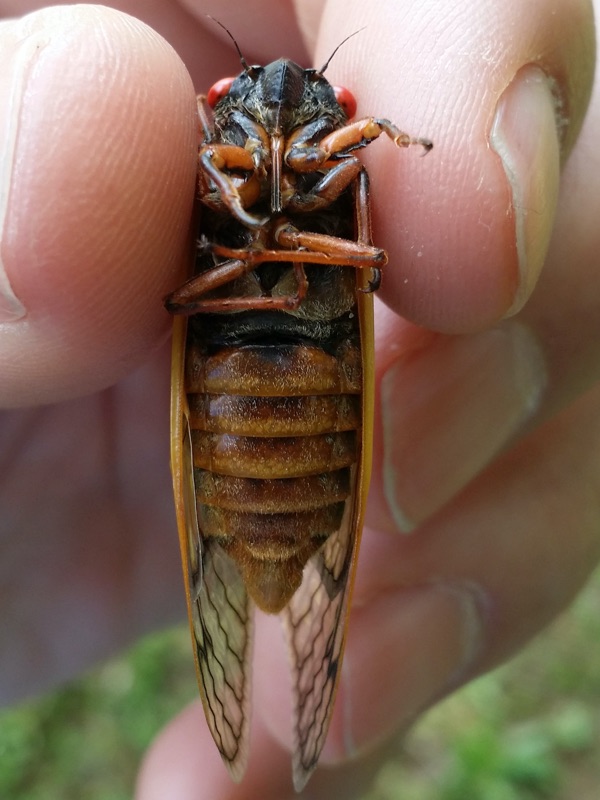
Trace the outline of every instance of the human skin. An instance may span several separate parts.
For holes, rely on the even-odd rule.
[[[283,54],[320,67],[346,34],[367,27],[339,50],[326,72],[329,81],[350,87],[359,101],[358,115],[387,116],[410,134],[431,137],[436,147],[425,159],[380,140],[364,152],[373,187],[374,238],[391,256],[377,300],[377,407],[374,472],[341,685],[330,735],[320,762],[337,766],[317,771],[308,787],[309,797],[358,797],[383,757],[388,739],[450,689],[510,657],[570,603],[599,559],[600,412],[599,170],[600,96],[590,93],[595,62],[592,3],[581,0],[405,2],[358,3],[186,2],[114,3],[166,37],[186,63],[147,25],[99,6],[59,7],[22,20],[8,20],[45,4],[0,0],[0,102],[4,103],[0,254],[6,275],[0,307],[0,418],[2,577],[2,697],[7,703],[50,687],[184,613],[168,467],[168,320],[161,298],[181,282],[188,254],[196,162],[195,93],[240,67],[225,34],[202,15],[212,13],[231,29],[250,63],[265,63]],[[174,720],[149,751],[137,787],[137,799],[291,797],[289,711],[283,701],[287,666],[271,656],[278,627],[262,620],[258,630],[253,747],[247,777],[239,787],[229,782],[196,703]]]

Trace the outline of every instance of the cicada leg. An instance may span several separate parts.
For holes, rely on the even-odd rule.
[[[258,199],[260,192],[260,183],[255,171],[255,165],[250,152],[239,146],[212,143],[201,147],[199,155],[199,173],[200,195],[210,205],[214,204],[210,198],[211,191],[206,179],[210,179],[216,188],[219,201],[217,205],[223,204],[238,220],[251,229],[258,229],[268,221],[268,217],[256,217],[246,211],[244,204],[251,205]],[[248,177],[237,182],[223,169],[236,169],[248,173]]]
[[[308,291],[308,282],[302,261],[294,262],[293,269],[297,284],[297,292],[293,295],[271,296],[251,296],[216,298],[205,298],[207,293],[254,270],[258,264],[252,261],[236,260],[229,260],[193,277],[166,299],[165,305],[170,314],[189,315],[198,313],[225,312],[248,310],[297,310]],[[280,260],[287,260],[282,258],[280,253]]]
[[[367,117],[356,121],[334,131],[323,139],[318,146],[330,157],[335,154],[345,152],[361,145],[370,143],[384,133],[399,147],[408,147],[412,145],[421,145],[427,153],[434,146],[429,139],[412,137],[398,128],[389,120]]]
[[[323,234],[299,230],[287,220],[283,220],[273,234],[276,242],[281,245],[282,249],[250,250],[234,249],[216,245],[212,248],[215,255],[231,259],[239,259],[254,267],[262,263],[283,261],[292,263],[299,262],[329,266],[347,266],[362,269],[384,267],[388,260],[384,250],[361,242]]]
[[[358,176],[355,186],[355,216],[358,242],[370,246],[372,245],[372,231],[371,226],[370,203],[369,180],[366,170],[362,169]],[[378,267],[372,267],[371,277],[367,286],[360,290],[369,293],[377,290],[381,283],[381,269]]]
[[[310,192],[293,194],[287,204],[286,209],[295,212],[312,212],[330,206],[357,178],[363,167],[362,163],[355,157],[350,157],[341,161],[332,163],[331,167],[315,185]]]
[[[172,314],[190,315],[198,312],[198,299],[208,292],[232,281],[251,271],[256,267],[243,259],[227,260],[209,270],[195,275],[167,297],[165,301],[165,308]]]
[[[285,156],[286,164],[294,170],[300,172],[314,171],[326,165],[329,160],[338,156],[347,154],[353,150],[366,145],[378,138],[384,133],[399,147],[407,147],[413,145],[421,145],[427,153],[433,146],[432,142],[428,139],[412,137],[399,129],[387,119],[379,119],[368,117],[353,122],[328,134],[316,144],[303,141],[300,130],[296,138],[292,137],[291,141]]]
[[[211,142],[214,138],[212,128],[206,109],[207,104],[205,95],[198,95],[196,99],[197,105],[198,119],[202,130],[203,140],[204,144]]]

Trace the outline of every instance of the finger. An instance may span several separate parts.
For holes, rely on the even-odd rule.
[[[233,784],[220,758],[206,726],[201,704],[197,702],[191,705],[180,714],[159,734],[146,754],[138,777],[135,795],[135,800],[161,800],[168,796],[170,800],[277,800],[294,800],[297,796],[292,787],[290,755],[259,722],[253,725],[251,755],[247,771],[240,785]],[[319,768],[311,778],[307,795],[316,800],[342,797],[346,800],[362,797],[371,785],[374,774],[387,754],[381,749],[375,755],[336,767]]]
[[[183,64],[163,39],[135,19],[98,5],[46,8],[18,21],[4,22],[1,29],[4,136],[2,230],[3,296],[3,324],[0,340],[3,405],[47,402],[99,389],[117,380],[142,359],[165,336],[170,324],[161,299],[178,282],[187,254],[196,160],[195,94]]]
[[[547,416],[565,405],[596,382],[600,376],[600,294],[596,289],[600,282],[598,209],[600,205],[600,157],[597,144],[600,134],[600,89],[596,82],[589,110],[576,146],[565,168],[562,180],[557,218],[543,274],[530,300],[518,318],[535,336],[544,354],[548,383],[540,408],[540,415]]]
[[[241,785],[234,785],[223,764],[208,730],[200,702],[196,702],[184,710],[159,735],[146,755],[138,778],[135,795],[136,800],[163,800],[166,796],[171,800],[237,800],[260,798],[276,800],[287,797],[291,800],[294,795],[291,782],[291,770],[289,754],[277,745],[260,724],[254,724],[252,728],[252,754],[250,763]]]
[[[385,141],[372,146],[365,154],[372,181],[376,241],[387,246],[391,261],[385,272],[381,295],[397,312],[421,326],[452,333],[473,331],[487,326],[522,306],[534,287],[545,259],[557,202],[559,159],[570,151],[580,128],[592,84],[594,43],[592,10],[588,2],[517,3],[480,3],[472,1],[424,7],[408,2],[379,4],[376,17],[367,3],[332,0],[325,10],[316,63],[345,35],[366,26],[363,31],[340,49],[327,72],[330,80],[350,83],[359,98],[359,114],[391,117],[405,131],[434,140],[434,150],[424,159],[419,152],[397,152]]]
[[[4,644],[0,677],[0,704],[14,703],[53,688],[126,647],[142,635],[181,620],[185,608],[168,466],[168,403],[169,347],[166,342],[155,357],[109,390],[91,396],[44,407],[4,411],[0,416],[0,546],[4,567],[0,579],[0,591],[6,613],[0,615],[0,641]]]
[[[600,295],[589,288],[600,281],[600,266],[597,256],[600,240],[595,211],[600,205],[600,186],[596,178],[600,166],[596,143],[600,134],[600,93],[596,86],[581,133],[563,173],[557,217],[544,270],[532,296],[521,314],[490,331],[457,339],[431,336],[383,312],[378,314],[379,331],[378,342],[382,388],[383,431],[377,434],[377,454],[388,441],[383,457],[377,455],[373,497],[374,505],[383,511],[377,523],[394,527],[385,510],[382,485],[396,524],[408,529],[431,515],[481,471],[499,452],[527,430],[561,409],[600,378]]]
[[[204,91],[216,81],[239,67],[239,59],[229,46],[225,49],[220,39],[215,36],[215,31],[208,28],[206,16],[197,7],[197,20],[183,2],[178,3],[171,0],[155,0],[151,3],[116,2],[112,5],[120,8],[125,12],[132,12],[138,20],[145,23],[162,36],[177,52],[185,64],[194,81],[198,92]],[[0,0],[0,17],[16,17],[49,6],[48,0]]]
[[[378,309],[378,374],[382,378],[376,400],[381,413],[374,428],[374,460],[367,523],[392,533],[412,531],[438,511],[487,467],[502,451],[520,437],[540,411],[548,378],[544,357],[539,343],[528,327],[511,320],[481,333],[459,337],[436,335],[408,325],[380,305]]]
[[[575,596],[597,563],[600,553],[598,453],[600,446],[600,390],[596,388],[501,459],[443,511],[411,537],[395,537],[369,530],[364,532],[348,642],[332,732],[322,758],[362,752],[393,731],[408,724],[427,707],[465,681],[508,658],[553,619]]]
[[[471,480],[496,454],[523,433],[566,406],[600,379],[600,294],[592,289],[600,280],[600,264],[597,257],[600,241],[596,210],[600,205],[599,160],[596,143],[600,134],[600,92],[596,86],[581,135],[565,169],[556,224],[543,274],[528,304],[519,315],[495,329],[462,339],[433,338],[380,314],[382,394],[385,432],[377,440],[390,443],[379,478],[387,483],[387,497],[405,528],[425,519]]]

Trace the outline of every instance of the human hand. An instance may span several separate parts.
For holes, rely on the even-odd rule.
[[[373,185],[376,241],[390,253],[378,310],[378,361],[384,422],[378,421],[371,510],[363,541],[341,689],[323,762],[340,761],[336,770],[319,770],[308,785],[311,796],[357,796],[382,750],[349,766],[347,756],[370,749],[450,689],[511,655],[569,603],[598,559],[596,460],[600,424],[597,393],[599,325],[596,250],[598,97],[594,96],[579,138],[593,69],[592,11],[586,2],[542,4],[454,3],[450,9],[394,3],[373,18],[365,4],[326,3],[313,59],[321,65],[346,33],[369,26],[336,54],[326,77],[354,89],[360,113],[389,116],[405,130],[434,139],[436,149],[425,160],[378,142],[366,154]],[[180,63],[156,36],[112,11],[81,7],[50,14],[66,14],[31,64],[18,134],[1,250],[10,282],[28,315],[0,327],[3,406],[62,404],[4,413],[2,523],[6,597],[11,599],[1,635],[13,659],[2,667],[6,695],[16,696],[68,675],[179,612],[182,597],[167,465],[167,358],[159,348],[168,326],[160,298],[180,282],[195,172],[194,92]],[[140,800],[168,797],[278,797],[292,790],[287,746],[290,724],[286,705],[274,701],[287,667],[268,658],[275,626],[268,620],[259,632],[253,749],[247,777],[240,787],[231,786],[195,705],[175,720],[150,752],[137,789]],[[304,46],[287,9],[267,3],[228,10],[189,3],[193,20],[166,2],[147,20],[181,50],[200,90],[219,77],[240,71],[231,47],[200,13],[211,12],[232,30],[250,61],[263,64],[284,53],[305,61]],[[507,91],[512,100],[499,136],[522,157],[512,194],[498,155],[487,147],[498,100],[519,69],[538,62],[557,82],[567,134],[559,145],[547,86],[535,71]],[[558,148],[571,156],[562,173],[555,216]],[[315,7],[303,13],[302,30],[316,35]],[[519,224],[525,256],[519,277],[514,232]],[[4,22],[0,35],[21,39],[23,31]],[[397,533],[406,520],[421,524],[409,537]],[[28,4],[4,2],[0,11],[10,14]],[[515,303],[523,311],[500,323]],[[153,360],[133,372],[156,349]]]

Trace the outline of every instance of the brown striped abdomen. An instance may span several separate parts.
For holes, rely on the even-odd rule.
[[[347,499],[352,495],[352,480],[360,443],[361,411],[361,360],[358,345],[349,338],[326,350],[315,343],[255,344],[216,347],[208,354],[203,343],[195,343],[193,336],[188,343],[186,359],[186,390],[188,399],[199,524],[204,537],[216,537],[224,550],[236,561],[252,599],[265,611],[273,613],[282,610],[300,584],[305,563],[341,525]]]

